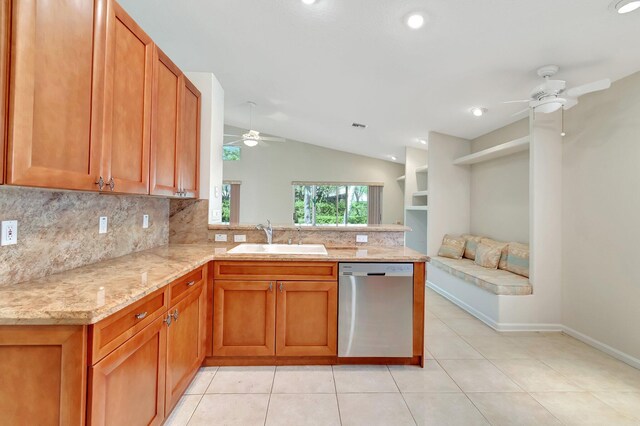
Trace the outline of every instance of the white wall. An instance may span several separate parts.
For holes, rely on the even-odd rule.
[[[474,234],[486,236],[504,241],[515,241],[525,243],[529,243],[529,152],[525,151],[485,162],[475,164],[471,166],[471,220],[470,230]],[[525,136],[529,134],[529,120],[526,118],[470,141],[472,152],[477,152]]]
[[[285,142],[264,142],[250,149],[241,144],[241,161],[224,161],[224,179],[241,181],[240,216],[240,223],[262,223],[268,218],[275,224],[292,224],[293,204],[293,196],[292,181],[299,181],[383,183],[383,201],[382,222],[389,224],[403,220],[403,197],[402,188],[395,179],[404,173],[404,165],[396,163],[324,148],[300,142],[289,140]],[[227,126],[225,133],[242,134],[245,130]]]
[[[640,271],[639,262],[640,226],[638,222],[640,213],[640,73],[636,73],[613,84],[609,90],[581,97],[578,105],[565,113],[565,136],[563,146],[563,191],[564,197],[562,214],[563,260],[563,323],[574,330],[636,358],[640,358]]]
[[[470,141],[430,131],[429,136],[428,162],[429,178],[429,199],[428,232],[427,239],[428,255],[436,256],[445,233],[460,234],[469,232],[470,226],[470,168],[466,166],[455,166],[452,160],[470,153]]]
[[[201,92],[201,140],[200,163],[200,199],[209,199],[209,223],[219,223],[221,219],[221,191],[223,167],[221,154],[222,150],[224,127],[224,90],[213,73],[193,72],[187,72],[186,75]]]

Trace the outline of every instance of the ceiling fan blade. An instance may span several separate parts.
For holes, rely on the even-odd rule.
[[[285,142],[286,140],[286,139],[278,137],[260,136],[260,139],[266,141],[281,142]]]
[[[526,109],[519,111],[511,115],[513,117],[517,116],[529,111],[529,108],[526,108]]]
[[[226,142],[222,144],[224,145],[233,145],[240,142],[244,142],[243,141],[241,138],[240,140],[230,141],[232,142]]]
[[[517,103],[521,103],[530,102],[530,99],[525,99],[527,100],[514,100],[501,102],[504,104]]]
[[[607,78],[608,79],[603,79],[569,89],[566,93],[567,97],[576,98],[588,93],[599,91],[607,89],[611,86],[611,80]]]
[[[578,101],[576,98],[568,98],[563,108],[565,109],[563,110],[567,110],[577,105]]]

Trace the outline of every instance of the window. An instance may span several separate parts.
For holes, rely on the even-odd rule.
[[[237,146],[223,146],[223,161],[239,161],[240,159],[240,152],[241,148]]]
[[[240,199],[240,182],[224,182],[222,186],[222,223],[232,223],[237,224],[239,221]]]
[[[222,187],[222,223],[230,223],[230,206],[231,184],[223,184]]]
[[[293,187],[294,193],[294,223],[304,225],[360,225],[368,223],[369,209],[368,197],[369,189],[368,185],[344,184],[333,184],[329,185],[317,184],[294,183]]]

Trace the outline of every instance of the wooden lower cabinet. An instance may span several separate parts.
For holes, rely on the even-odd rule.
[[[160,425],[165,417],[165,380],[167,327],[164,318],[159,318],[89,369],[89,403],[88,420],[90,425]]]
[[[86,360],[87,331],[85,326],[0,326],[0,382],[0,425],[83,425],[85,418]]]
[[[276,302],[275,291],[276,281],[238,281],[216,280],[214,284],[213,307],[213,356],[271,356],[275,354],[275,308]]]
[[[203,361],[205,356],[207,306],[205,281],[200,281],[184,298],[169,309],[169,313],[172,317],[172,322],[167,331],[166,399],[165,406],[167,413],[174,407],[187,387]]]
[[[315,282],[303,281],[280,281],[278,285],[276,316],[276,356],[337,356],[337,318],[338,314],[337,289],[337,283],[324,281]]]

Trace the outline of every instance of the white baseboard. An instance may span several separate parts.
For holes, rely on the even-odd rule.
[[[616,349],[604,343],[592,338],[569,327],[563,325],[563,332],[599,350],[608,354],[621,361],[626,363],[635,368],[640,369],[640,359],[634,357]]]
[[[426,286],[469,313],[497,331],[504,332],[529,331],[534,332],[563,332],[623,362],[635,368],[640,369],[640,359],[634,357],[588,336],[569,327],[559,324],[498,323],[446,291],[427,281]]]

